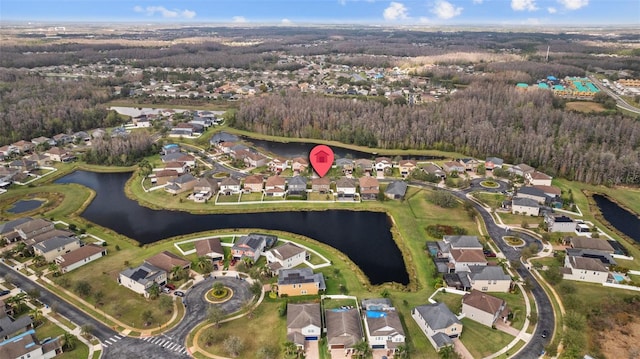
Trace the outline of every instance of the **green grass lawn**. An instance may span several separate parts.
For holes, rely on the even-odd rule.
[[[511,327],[518,329],[522,329],[524,325],[524,320],[526,316],[526,310],[524,298],[523,294],[519,290],[515,293],[490,293],[490,295],[500,298],[506,301],[508,307],[515,316],[511,323]]]
[[[44,319],[44,323],[36,329],[36,336],[39,340],[43,340],[47,338],[55,338],[63,335],[65,331],[52,322]],[[83,343],[79,340],[76,340],[76,347],[71,351],[65,352],[60,355],[56,356],[56,358],[71,359],[87,359],[89,352],[89,348]]]
[[[461,313],[462,303],[462,297],[464,296],[452,293],[447,293],[442,291],[435,295],[433,299],[437,301],[445,304],[453,313],[457,315]]]
[[[261,201],[263,194],[258,192],[256,192],[254,193],[242,194],[241,198],[241,202]]]
[[[324,309],[326,310],[335,309],[339,309],[344,306],[350,306],[356,308],[357,304],[355,300],[347,299],[337,299],[325,298],[323,302]]]
[[[307,199],[310,201],[333,201],[335,197],[331,194],[322,194],[315,192],[310,192]]]
[[[496,212],[505,224],[516,226],[520,226],[525,222],[528,226],[535,225],[540,225],[543,220],[542,217],[535,217],[501,212]]]
[[[239,202],[240,196],[241,195],[219,195],[217,199],[217,203],[235,203]]]
[[[493,193],[479,192],[473,192],[472,195],[481,202],[492,208],[500,208],[503,202],[506,198],[506,196],[502,194]]]
[[[462,334],[460,339],[468,350],[472,354],[474,358],[482,358],[498,351],[512,341],[514,337],[501,331],[491,328],[467,318],[462,318],[463,327]]]
[[[214,354],[226,357],[230,354],[224,350],[223,341],[230,336],[235,336],[239,337],[243,344],[243,348],[240,352],[238,357],[250,359],[252,358],[261,359],[256,352],[262,347],[272,347],[276,352],[278,358],[281,357],[282,347],[280,344],[286,336],[286,316],[281,317],[278,312],[278,308],[284,300],[265,300],[254,312],[252,318],[245,317],[241,319],[221,324],[220,328],[211,327],[204,332],[210,331],[214,337],[213,344],[207,348],[205,342],[206,334],[202,334],[199,338],[199,345],[208,352]]]

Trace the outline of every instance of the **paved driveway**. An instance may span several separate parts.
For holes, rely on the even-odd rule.
[[[305,359],[319,359],[319,340],[315,340],[311,341],[306,339],[305,344]]]

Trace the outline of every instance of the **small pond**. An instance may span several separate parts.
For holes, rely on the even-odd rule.
[[[27,212],[39,208],[44,202],[43,200],[31,199],[29,200],[20,200],[14,203],[13,206],[6,210],[10,213],[17,214]]]
[[[594,193],[593,198],[597,205],[605,220],[618,230],[634,240],[635,242],[640,243],[640,220],[637,215],[623,208],[605,196]]]

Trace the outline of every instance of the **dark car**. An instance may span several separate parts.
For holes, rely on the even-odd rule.
[[[176,289],[175,285],[171,284],[167,284],[164,286],[170,289],[170,290],[174,290]]]
[[[548,334],[549,334],[548,329],[547,331],[546,329],[542,331],[541,337],[543,338],[547,338]]]
[[[496,254],[493,252],[489,250],[484,250],[483,252],[486,258],[487,257],[496,257]]]
[[[175,291],[174,294],[175,295],[179,297],[184,297],[185,293],[184,295],[184,292],[180,291]]]
[[[0,290],[0,296],[4,296],[5,295],[10,294],[10,291],[8,290]]]

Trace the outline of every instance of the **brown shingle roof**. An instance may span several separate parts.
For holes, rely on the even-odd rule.
[[[80,248],[69,253],[65,254],[61,256],[63,261],[60,263],[61,267],[67,267],[84,259],[107,250],[102,247],[97,245],[92,244],[88,244]]]
[[[452,249],[450,252],[452,256],[456,262],[462,262],[485,263],[487,262],[481,249]]]
[[[168,251],[164,251],[160,253],[145,260],[148,263],[152,265],[170,273],[173,267],[178,266],[185,268],[190,266],[190,262]]]
[[[501,310],[502,305],[506,302],[504,300],[487,294],[477,290],[472,290],[471,293],[466,294],[462,299],[462,303],[478,309],[484,312],[494,314]]]
[[[224,251],[219,238],[208,238],[208,239],[196,241],[195,246],[196,252],[199,257],[204,256],[210,253],[220,254],[224,255]]]
[[[608,272],[607,268],[604,266],[600,260],[592,258],[580,257],[572,256],[568,258],[572,267],[575,269],[579,269],[591,271]]]
[[[244,179],[244,183],[247,184],[261,184],[265,181],[264,180],[263,176],[259,175],[252,175],[254,176],[249,176]]]
[[[319,178],[314,178],[311,180],[312,186],[326,186],[330,185],[330,178],[328,177],[323,177]]]
[[[277,176],[272,176],[266,179],[266,186],[271,186],[284,187],[285,185],[285,179],[282,177],[275,175]]]
[[[366,188],[377,187],[379,186],[379,182],[376,178],[369,176],[364,176],[359,179],[359,183],[361,188]]]
[[[353,347],[357,343],[362,340],[363,336],[361,326],[361,320],[357,309],[352,309],[348,310],[336,311],[326,309],[325,316],[327,331],[327,345],[343,345],[347,348]]]
[[[285,260],[305,251],[304,249],[292,243],[288,242],[278,247],[271,250],[270,251],[275,257],[281,260]]]
[[[581,237],[571,237],[571,247],[579,249],[589,249],[598,250],[610,253],[613,253],[615,250],[606,240],[597,238]]]

